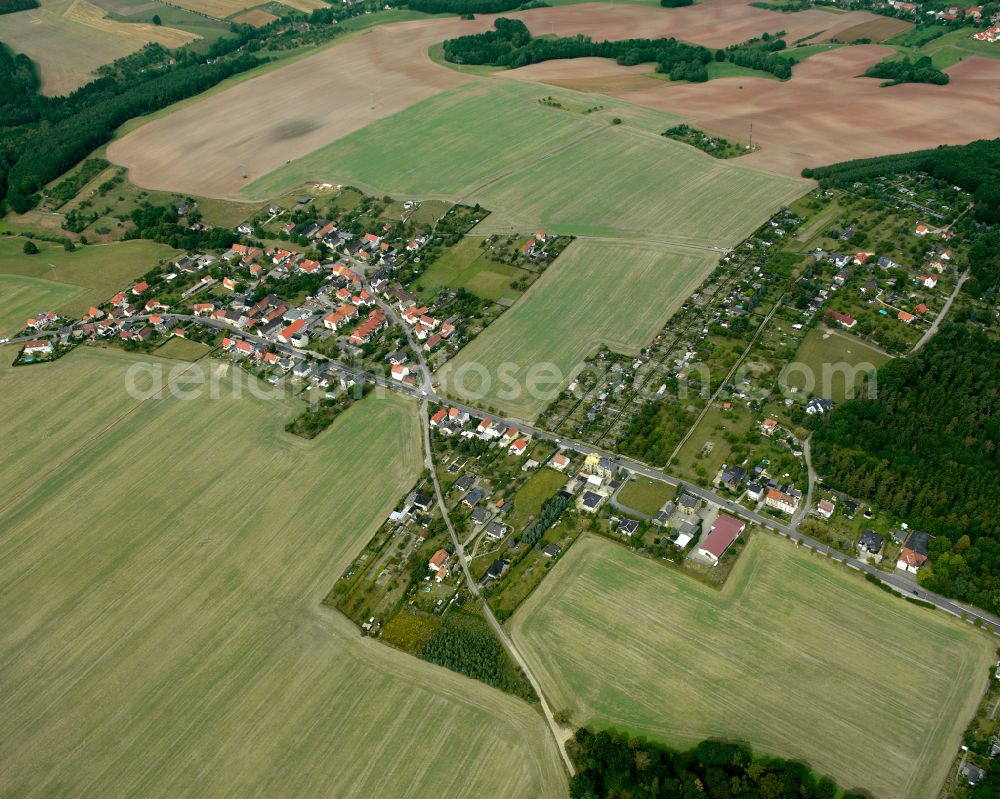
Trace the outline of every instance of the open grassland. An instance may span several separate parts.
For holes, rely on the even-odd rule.
[[[736,244],[773,210],[803,193],[805,182],[723,162],[650,131],[649,114],[660,117],[654,123],[661,132],[678,118],[645,110],[640,127],[633,125],[628,105],[609,100],[599,113],[585,114],[540,105],[539,98],[551,95],[570,106],[590,107],[594,97],[574,92],[547,90],[519,81],[485,79],[427,100],[338,141],[248,187],[247,196],[268,196],[309,179],[321,179],[399,195],[445,196],[466,202],[479,202],[493,211],[480,232],[533,229],[540,224],[549,232],[653,238],[718,245]]]
[[[549,468],[540,468],[531,477],[518,491],[514,499],[514,508],[509,517],[507,522],[516,533],[520,533],[528,523],[529,519],[537,515],[545,501],[555,495],[567,482],[567,477],[561,473]]]
[[[464,289],[478,296],[495,301],[505,297],[512,299],[519,297],[521,292],[511,288],[510,284],[528,273],[523,269],[491,259],[487,251],[481,247],[483,239],[476,237],[465,237],[456,245],[446,250],[420,277],[418,283],[422,296],[429,299],[445,286],[453,290]]]
[[[925,55],[930,56],[934,65],[940,69],[946,69],[972,56],[994,59],[1000,59],[1000,48],[997,44],[972,39],[972,34],[980,30],[970,26],[948,32],[924,44],[920,44],[921,38],[927,35],[927,29],[919,29],[900,33],[885,42],[901,53],[914,58],[918,58]]]
[[[0,337],[7,337],[24,328],[26,319],[36,313],[70,305],[82,290],[75,287],[27,277],[0,274]]]
[[[865,377],[889,360],[889,356],[884,352],[868,344],[856,336],[820,326],[813,329],[804,337],[795,355],[793,366],[789,368],[786,381],[788,385],[813,394],[840,402],[861,388]]]
[[[155,266],[162,260],[176,257],[181,253],[165,245],[143,240],[79,247],[75,252],[65,252],[61,246],[41,241],[36,241],[40,253],[28,256],[23,253],[24,239],[17,237],[2,237],[0,241],[0,275],[16,275],[35,279],[40,283],[56,284],[61,287],[75,287],[78,291],[52,296],[62,301],[57,307],[44,308],[79,318],[91,306],[107,301],[115,292],[124,288]]]
[[[929,799],[937,794],[984,687],[995,644],[955,619],[908,604],[783,541],[760,534],[750,542],[721,593],[604,540],[588,536],[579,541],[513,618],[512,631],[555,706],[569,709],[576,723],[612,726],[684,746],[709,736],[748,741],[759,751],[802,760],[847,787],[863,786],[884,799]]]
[[[156,42],[168,47],[177,47],[197,39],[194,34],[178,29],[146,23],[125,23],[108,18],[104,10],[84,0],[56,0],[44,3],[40,8],[4,15],[0,31],[0,40],[16,51],[28,55],[40,68],[43,93],[52,96],[66,94],[88,82],[98,67],[138,50],[147,42]]]
[[[203,343],[175,336],[171,336],[164,344],[156,348],[155,353],[156,357],[187,361],[196,361],[211,352],[211,347]]]
[[[661,481],[652,479],[641,475],[637,475],[620,490],[617,496],[617,501],[622,505],[650,516],[655,515],[664,504],[675,496],[676,492],[675,488]]]
[[[650,245],[631,245],[578,239],[565,250],[518,302],[442,368],[436,378],[447,393],[458,398],[474,399],[483,405],[499,408],[521,418],[535,417],[582,366],[585,358],[603,344],[619,352],[638,352],[717,263],[714,253],[690,249],[671,249]]]
[[[366,639],[342,616],[319,606],[324,594],[420,471],[420,441],[417,414],[399,399],[364,400],[311,443],[290,437],[281,428],[302,406],[289,400],[234,399],[224,378],[219,399],[130,398],[123,387],[134,358],[106,351],[80,350],[50,366],[14,369],[0,361],[0,385],[7,401],[0,428],[6,454],[0,463],[0,653],[0,769],[5,793],[22,796],[250,795],[341,796],[565,796],[566,786],[557,754],[536,711],[504,694]]]

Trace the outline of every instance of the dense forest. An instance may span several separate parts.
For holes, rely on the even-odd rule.
[[[0,15],[36,8],[40,6],[39,0],[0,0]]]
[[[847,187],[856,182],[903,173],[921,172],[972,193],[975,205],[973,215],[977,222],[993,225],[1000,224],[1000,139],[976,141],[966,145],[948,146],[887,156],[843,162],[827,166],[803,170],[803,176],[815,178],[825,187]],[[992,297],[1000,286],[1000,237],[995,233],[986,232],[973,243],[969,253],[970,280],[964,289],[974,296]]]
[[[581,35],[570,37],[533,37],[524,23],[519,20],[501,18],[495,21],[495,30],[468,35],[445,41],[443,45],[445,58],[452,63],[497,66],[515,68],[547,60],[592,57],[610,58],[625,66],[656,62],[657,71],[669,75],[672,80],[703,82],[709,79],[707,65],[714,61],[725,62],[770,73],[781,79],[789,78],[795,62],[793,58],[780,54],[786,47],[786,41],[767,35],[719,51],[669,38],[651,39],[634,39],[595,42],[591,38]]]
[[[671,75],[673,79],[703,81],[709,79],[705,67],[713,58],[712,51],[704,47],[684,43],[671,38],[661,39],[634,39],[595,42],[586,36],[547,38],[533,38],[525,24],[519,20],[501,18],[495,21],[495,30],[444,41],[444,57],[452,63],[500,66],[515,68],[548,60],[568,58],[595,57],[611,58],[626,66],[653,62],[657,63],[657,70]]]
[[[754,39],[729,47],[724,51],[725,59],[737,66],[763,71],[772,74],[782,80],[786,80],[791,77],[795,59],[781,54],[786,48],[786,43],[782,38],[774,37],[766,33],[759,38]]]
[[[931,565],[920,572],[920,581],[930,589],[996,612],[1000,610],[1000,518],[997,514],[1000,478],[1000,343],[979,330],[955,323],[944,326],[914,358],[892,360],[877,372],[877,398],[847,401],[819,423],[813,437],[813,461],[828,486],[871,500],[897,518],[934,535],[930,548]]]
[[[948,74],[934,67],[930,57],[922,56],[913,61],[908,58],[886,60],[873,65],[866,70],[864,76],[886,79],[885,85],[894,85],[904,83],[926,83],[940,85],[947,84],[950,79]]]
[[[419,657],[520,697],[530,702],[537,702],[538,698],[524,674],[516,666],[482,617],[458,608],[453,608],[441,619],[441,625],[419,651]]]
[[[848,792],[841,794],[835,782],[825,777],[818,777],[803,763],[773,758],[755,757],[749,746],[717,741],[704,741],[685,753],[622,734],[579,729],[569,747],[578,769],[570,784],[570,796],[574,799],[662,798],[667,799],[824,799],[860,799],[861,795]]]

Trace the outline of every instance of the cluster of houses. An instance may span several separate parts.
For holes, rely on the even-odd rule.
[[[932,9],[923,9],[922,3],[909,0],[888,0],[888,6],[899,12],[915,16],[921,13],[925,16],[943,22],[951,22],[962,20],[973,23],[981,22],[983,14],[983,6],[972,6],[968,7],[957,5],[952,5],[944,8],[936,7]]]
[[[506,446],[509,454],[515,456],[522,456],[526,453],[531,437],[520,435],[517,427],[507,425],[501,421],[483,417],[474,428],[464,429],[472,419],[468,413],[455,407],[438,409],[430,418],[430,426],[443,435],[459,435],[470,440],[474,438],[489,442],[498,441],[501,446]]]
[[[832,291],[845,285],[853,267],[867,264],[870,270],[869,260],[873,257],[873,253],[860,252],[853,255],[830,253],[818,248],[813,254],[817,260],[826,259],[840,270],[834,276],[830,290],[823,290],[811,301],[810,312],[816,312],[830,299]],[[896,319],[903,324],[910,324],[927,313],[929,307],[923,302],[916,303],[911,312],[894,306],[906,300],[892,290],[884,296],[877,279],[873,276],[858,289],[861,295],[870,302],[879,301],[888,309],[896,312]],[[913,282],[918,289],[933,290],[939,283],[939,275],[945,271],[953,256],[951,250],[934,248],[930,254],[929,266],[937,275],[930,273],[914,277]],[[826,318],[829,323],[851,331],[858,321],[851,315],[835,309],[827,310]],[[884,270],[904,268],[899,264],[882,255],[874,262]],[[925,225],[917,225],[915,235],[922,236],[932,231]],[[943,230],[940,235],[950,234],[949,230]],[[889,310],[882,310],[883,315],[888,315]]]

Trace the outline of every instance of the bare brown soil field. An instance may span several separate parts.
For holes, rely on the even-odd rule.
[[[843,42],[851,42],[860,39],[869,39],[873,42],[882,42],[912,27],[911,23],[896,18],[878,16],[877,18],[844,29],[840,29],[832,34],[825,34],[817,39],[817,42],[828,41],[834,38]]]
[[[382,26],[306,58],[237,85],[147,124],[108,146],[108,159],[130,169],[130,179],[140,186],[220,197],[232,196],[249,183],[279,167],[372,122],[391,115],[420,100],[466,82],[470,77],[432,62],[427,55],[429,47],[449,37],[489,26],[486,20],[439,19]]]
[[[273,21],[277,18],[272,14],[266,11],[259,9],[254,9],[238,15],[232,18],[234,22],[251,25],[255,27],[261,27]]]
[[[1000,78],[1000,62],[969,58],[950,70],[952,82],[948,87],[912,84],[880,89],[878,80],[856,77],[893,50],[875,45],[861,45],[817,54],[796,67],[792,80],[784,82],[754,78],[721,78],[704,84],[684,84],[647,78],[648,66],[624,68],[604,58],[545,62],[502,75],[605,94],[688,117],[699,127],[744,141],[752,121],[755,141],[762,148],[742,160],[747,164],[798,176],[802,167],[992,136],[1000,126],[1000,106],[993,101]],[[451,37],[490,28],[493,18],[483,16],[474,20],[434,19],[380,26],[312,56],[233,87],[141,127],[108,147],[109,159],[130,169],[131,180],[144,187],[230,198],[254,180],[368,124],[472,78],[430,61],[427,48]],[[816,34],[827,37],[883,36],[897,22],[861,12],[834,14],[818,11],[779,14],[747,5],[745,0],[708,0],[692,8],[671,9],[597,4],[543,8],[517,13],[536,34],[585,34],[608,38],[670,36],[714,46],[731,44],[762,33],[784,29],[789,40]]]
[[[696,5],[668,10],[637,5],[615,5],[595,3],[537,9],[509,15],[520,17],[535,35],[573,35],[581,33],[598,40],[605,39],[672,37],[713,47],[721,47],[747,40],[766,32],[775,33],[783,29],[789,42],[815,34],[840,38],[840,32],[862,24],[882,20],[877,15],[859,11],[837,14],[816,10],[784,14],[750,6],[747,0],[707,0]]]
[[[109,146],[109,159],[130,169],[130,180],[145,187],[222,197],[231,196],[257,178],[332,141],[440,91],[452,88],[470,77],[431,62],[427,50],[449,37],[491,28],[493,17],[482,16],[474,20],[434,19],[383,26],[303,60],[234,87],[148,124]],[[861,11],[838,15],[817,11],[783,14],[751,7],[743,0],[708,0],[696,7],[667,10],[647,7],[595,4],[537,9],[516,14],[537,34],[587,34],[602,38],[669,36],[716,46],[738,42],[764,32],[785,29],[791,38],[840,30],[875,18]],[[639,75],[617,73],[609,83],[594,72],[593,79],[571,87],[613,93],[640,91],[660,86]],[[227,8],[208,9],[206,3],[231,3],[228,13],[235,13],[237,4],[247,5],[253,0],[182,0],[186,7],[225,17]],[[554,69],[579,69],[554,61]],[[621,69],[608,60],[605,69]],[[584,59],[591,65],[600,59]]]
[[[689,117],[700,128],[745,141],[751,122],[758,151],[739,159],[741,163],[797,176],[803,167],[994,137],[1000,128],[1000,106],[994,101],[1000,81],[1000,61],[971,57],[949,69],[950,85],[911,84],[882,88],[879,80],[858,77],[870,65],[895,52],[888,47],[861,44],[817,54],[797,66],[792,79],[786,82],[755,78],[725,78],[702,84],[674,83],[649,79],[645,88],[616,90],[610,82],[641,77],[615,64],[607,60],[605,93],[642,105]],[[563,86],[572,86],[574,69],[581,85],[600,86],[599,60],[546,62],[503,74]]]

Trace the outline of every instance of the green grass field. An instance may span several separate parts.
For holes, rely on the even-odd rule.
[[[671,249],[649,245],[624,246],[620,244],[578,239],[565,250],[518,302],[442,368],[436,377],[445,391],[456,397],[475,398],[481,405],[499,408],[519,418],[533,418],[581,367],[584,359],[603,343],[617,351],[636,352],[650,341],[670,315],[715,267],[716,257],[712,252],[689,249]]]
[[[602,111],[588,115],[542,106],[537,100],[545,94],[532,84],[493,78],[471,83],[428,99],[339,140],[254,182],[246,190],[247,197],[267,197],[312,178],[357,185],[375,193],[443,197],[482,204],[493,212],[479,232],[505,232],[543,227],[550,232],[625,237],[657,238],[721,245],[735,244],[764,220],[772,210],[802,194],[806,187],[802,181],[723,162],[657,134],[680,119],[668,114],[637,113],[629,103],[604,97]],[[545,91],[572,106],[592,107],[594,96],[546,87]]]
[[[495,301],[502,298],[516,299],[522,293],[510,287],[510,283],[528,274],[525,270],[490,259],[480,245],[484,239],[476,237],[464,237],[458,244],[445,251],[418,280],[421,296],[425,298],[431,298],[444,286],[454,289],[465,289],[483,298]]]
[[[675,496],[677,489],[660,481],[637,475],[634,479],[629,481],[620,491],[617,496],[617,500],[620,504],[651,516],[656,514],[661,507]]]
[[[519,534],[527,523],[530,517],[537,514],[545,501],[553,496],[567,483],[567,476],[550,468],[540,468],[532,476],[519,490],[514,498],[514,508],[506,522]]]
[[[787,385],[839,402],[845,399],[849,385],[852,391],[861,388],[865,376],[889,360],[885,353],[871,346],[855,335],[818,326],[806,335],[795,354],[794,362],[802,367],[790,367],[787,376]]]
[[[37,313],[63,307],[72,303],[81,292],[79,288],[26,277],[0,274],[0,337],[6,337],[23,329],[27,318]]]
[[[0,242],[0,275],[13,275],[35,279],[40,288],[45,284],[53,284],[59,289],[75,289],[61,294],[45,285],[45,290],[53,292],[53,300],[61,300],[59,305],[43,309],[54,310],[77,317],[85,313],[89,306],[105,302],[117,291],[125,287],[155,266],[162,260],[176,257],[180,252],[167,246],[144,240],[138,240],[101,245],[80,246],[73,252],[66,252],[61,246],[42,241],[36,241],[40,253],[28,256],[23,253],[25,239],[18,237],[1,237]],[[44,308],[32,308],[37,312]]]
[[[615,727],[682,747],[710,736],[750,742],[758,751],[802,760],[846,787],[865,787],[881,798],[930,799],[937,794],[983,691],[996,644],[952,617],[905,603],[818,557],[764,533],[753,538],[721,592],[590,535],[580,539],[512,619],[512,632],[555,706],[569,710],[575,723]]]
[[[356,405],[313,442],[284,434],[282,425],[302,408],[293,400],[234,399],[226,376],[217,399],[131,398],[123,389],[133,357],[89,348],[47,366],[15,369],[0,360],[0,389],[3,395],[0,513],[0,751],[4,794],[91,797],[186,795],[387,796],[413,795],[566,796],[566,783],[557,754],[537,711],[507,695],[359,636],[357,628],[319,601],[421,469],[418,415],[400,399],[370,399]],[[198,368],[166,361],[167,368]]]
[[[155,349],[156,357],[185,361],[196,361],[211,352],[211,347],[203,343],[189,339],[172,336],[163,344]]]
[[[1000,46],[986,42],[978,41],[971,38],[972,34],[979,29],[968,27],[948,32],[922,45],[919,44],[920,37],[927,34],[919,28],[902,33],[886,41],[885,44],[892,46],[900,53],[915,58],[926,55],[931,57],[934,66],[940,69],[945,69],[971,56],[979,56],[987,58],[1000,58]]]

